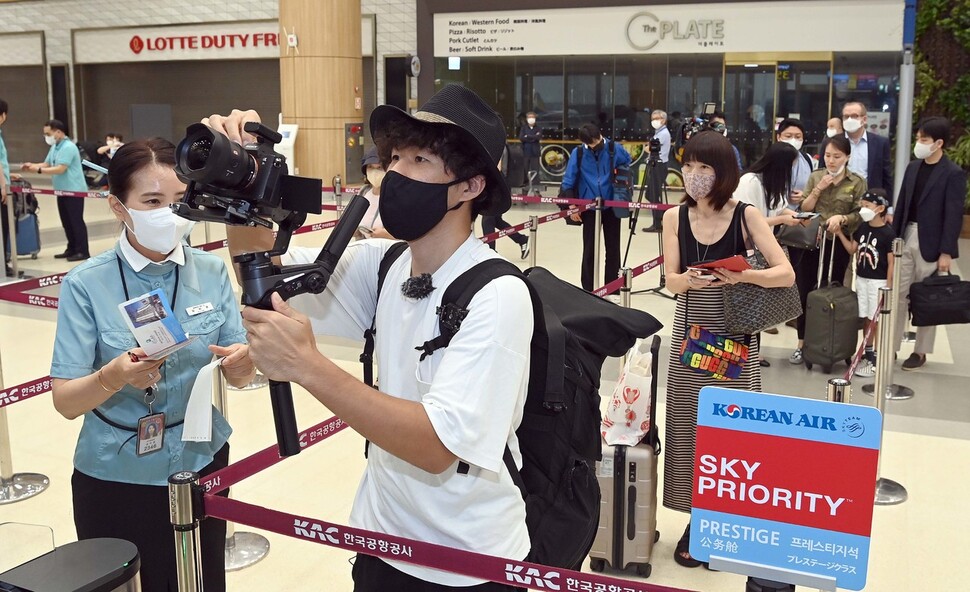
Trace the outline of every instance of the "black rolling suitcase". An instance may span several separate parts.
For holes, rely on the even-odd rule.
[[[828,285],[810,292],[807,297],[805,310],[806,318],[805,338],[802,350],[805,365],[810,370],[814,364],[819,364],[826,373],[830,373],[834,364],[841,360],[851,366],[851,359],[856,350],[859,333],[859,311],[856,293],[841,284],[842,281],[832,282],[832,264],[834,260],[835,242],[838,238],[832,237],[830,242],[824,232],[820,247],[818,274],[818,286],[821,284],[826,245],[830,243],[829,260]]]
[[[652,356],[650,396],[650,429],[642,442],[636,446],[613,446],[603,443],[602,460],[596,464],[596,472],[602,494],[599,525],[590,554],[590,568],[595,572],[603,571],[606,565],[622,570],[634,565],[638,575],[648,578],[652,570],[650,561],[654,544],[660,537],[656,528],[657,510],[657,459],[661,449],[656,419],[656,409],[660,338],[654,335],[650,349]]]

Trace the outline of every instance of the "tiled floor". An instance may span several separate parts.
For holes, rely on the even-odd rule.
[[[913,400],[888,402],[881,474],[905,485],[910,499],[902,505],[875,508],[868,586],[869,591],[901,591],[960,589],[969,571],[963,558],[964,534],[970,530],[970,500],[965,490],[970,444],[969,367],[957,361],[970,359],[970,329],[951,325],[938,333],[937,352],[919,372],[896,372],[895,379],[917,391]],[[32,523],[52,528],[57,545],[74,540],[69,484],[74,444],[81,421],[67,421],[54,411],[47,395],[7,407],[15,471],[46,473],[52,482],[48,491],[24,502],[0,506],[0,571],[50,548],[50,531],[5,522]],[[362,439],[347,431],[233,487],[232,497],[288,512],[346,523],[356,484],[363,467]],[[350,591],[350,553],[267,533],[272,548],[265,559],[251,568],[229,574],[230,590]],[[48,373],[55,322],[55,311],[0,302],[0,351],[4,385],[18,384]],[[659,508],[658,520],[661,537],[653,558],[654,570],[649,582],[693,590],[738,591],[744,588],[742,576],[679,567],[672,560],[672,550],[687,521],[686,515]],[[788,364],[787,358],[795,341],[794,331],[784,326],[778,336],[765,335],[762,349],[773,365],[764,372],[765,389],[770,392],[823,399],[827,375]],[[269,402],[264,391],[231,392],[229,415],[234,428],[232,456],[237,460],[275,441]],[[539,263],[568,280],[579,283],[580,230],[560,222],[540,226],[536,247]],[[52,256],[64,249],[53,198],[41,197],[41,224],[46,243],[39,259],[20,261],[29,273],[40,275],[66,270],[68,265]],[[89,201],[86,216],[92,230],[92,253],[111,247],[116,227],[103,201]],[[673,301],[652,293],[634,294],[632,305],[650,312],[667,325],[672,321]],[[357,373],[358,344],[321,338],[320,347],[347,368]],[[300,426],[309,426],[331,415],[306,394],[294,388]],[[631,268],[658,255],[657,235],[637,233],[628,256]],[[514,224],[532,214],[550,212],[552,206],[514,207],[506,218]],[[609,395],[618,372],[617,360],[609,360],[605,368],[602,392]],[[634,280],[635,291],[657,287],[659,274],[656,269]],[[503,238],[498,250],[515,262],[520,262],[517,245]],[[320,245],[324,239],[319,232],[295,237],[294,244]],[[873,400],[856,388],[853,401],[870,406]],[[212,227],[212,239],[221,238],[223,229]],[[663,388],[657,417],[664,418]],[[203,242],[203,229],[197,227],[194,241]],[[665,346],[669,345],[669,327],[662,331]],[[963,241],[964,253],[970,252],[970,245]]]

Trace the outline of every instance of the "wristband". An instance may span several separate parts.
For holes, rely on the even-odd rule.
[[[115,389],[109,389],[105,384],[102,377],[102,373],[103,367],[98,370],[97,374],[97,378],[100,385],[102,389],[106,392],[113,394],[119,391],[121,388]]]

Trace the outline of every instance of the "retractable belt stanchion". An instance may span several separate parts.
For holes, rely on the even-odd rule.
[[[888,374],[885,380],[889,387],[884,391],[886,397],[892,400],[903,400],[913,398],[914,390],[906,386],[893,383],[893,365],[890,361],[888,368]],[[897,315],[904,314],[899,308],[899,293],[900,273],[894,273],[892,284],[892,294],[895,299],[890,308],[889,325],[885,330],[891,337],[894,333],[897,322]],[[881,336],[882,332],[880,328],[879,347],[877,354],[877,369],[879,359],[894,353],[894,340],[890,339],[889,344],[884,351]],[[903,239],[897,238],[891,243],[895,261],[900,261],[904,243]],[[863,393],[872,394],[875,390],[876,384],[862,386]]]
[[[19,268],[16,237],[16,219],[14,205],[14,193],[8,189],[7,200],[3,205],[7,210],[8,233],[9,239],[9,246],[3,246],[8,250],[8,254],[10,258],[10,267],[12,272],[11,279],[15,279],[19,277]],[[4,274],[6,276],[6,268]]]
[[[594,219],[594,254],[593,277],[593,285],[596,286],[602,276],[600,272],[602,255],[601,222],[603,212],[602,207],[603,201],[602,197],[597,197]]]
[[[851,386],[849,381],[842,378],[832,378],[828,380],[827,387],[826,397],[829,402],[847,403],[851,402]]]
[[[337,217],[339,218],[341,214],[342,198],[343,189],[342,184],[342,180],[340,175],[335,175],[332,179],[332,184],[334,188],[334,195],[335,203],[337,207]]]
[[[49,479],[44,475],[36,473],[13,473],[12,457],[7,416],[5,407],[0,407],[0,505],[17,502],[34,496],[44,491],[49,485]],[[0,364],[0,391],[4,388],[2,369],[2,364]]]
[[[881,477],[881,467],[884,450],[882,445],[886,422],[885,417],[885,402],[890,391],[893,360],[891,353],[893,345],[893,328],[891,324],[891,313],[893,306],[893,288],[884,287],[879,289],[883,305],[880,311],[878,337],[877,363],[875,381],[875,406],[884,417],[880,434],[880,450],[877,468],[877,475],[875,505],[892,505],[904,502],[907,498],[907,491],[902,485],[892,480]]]
[[[199,473],[184,471],[171,475],[168,481],[169,495],[170,521],[173,527],[176,550],[176,562],[178,592],[199,592],[203,591],[199,523],[202,508],[196,508],[196,495],[201,501],[201,493],[198,489]]]
[[[225,556],[225,568],[227,572],[240,570],[255,564],[268,554],[270,546],[269,541],[261,535],[250,532],[236,532],[232,521],[227,521]],[[213,374],[214,405],[228,422],[229,419],[228,412],[227,384],[223,373],[217,369]]]
[[[537,244],[538,228],[539,224],[538,220],[538,216],[530,216],[529,219],[530,223],[529,234],[529,244],[530,248],[529,261],[529,267],[535,267],[537,260]]]

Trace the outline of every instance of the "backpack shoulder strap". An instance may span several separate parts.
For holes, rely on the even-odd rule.
[[[458,331],[462,321],[467,314],[467,307],[477,292],[494,279],[507,275],[523,276],[521,271],[514,265],[504,259],[494,258],[482,262],[465,271],[447,286],[437,311],[439,318],[439,335],[417,347],[417,351],[422,351],[421,360],[430,355],[435,351],[448,346],[452,338]]]
[[[376,306],[375,315],[372,321],[370,329],[364,331],[365,345],[359,359],[363,367],[363,378],[366,385],[374,386],[373,371],[373,353],[375,344],[376,326]],[[402,240],[393,244],[385,253],[380,263],[378,273],[377,300],[379,301],[381,291],[390,267],[408,247],[407,243]]]

